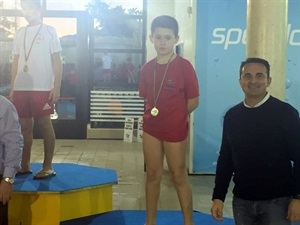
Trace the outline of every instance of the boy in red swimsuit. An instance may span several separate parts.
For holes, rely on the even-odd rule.
[[[160,190],[160,182],[162,177],[164,156],[166,157],[170,174],[176,188],[184,219],[184,225],[193,225],[192,210],[193,212],[192,194],[188,179],[186,164],[187,141],[189,126],[189,114],[197,108],[198,104],[199,90],[197,78],[193,67],[190,62],[174,53],[173,49],[179,38],[178,33],[178,23],[173,17],[167,16],[159,16],[153,20],[151,27],[151,32],[150,39],[154,46],[157,53],[157,57],[146,63],[141,70],[139,90],[140,96],[144,98],[145,102],[145,111],[143,117],[143,148],[147,174],[146,183],[146,225],[154,225],[156,221],[156,216],[157,206]]]

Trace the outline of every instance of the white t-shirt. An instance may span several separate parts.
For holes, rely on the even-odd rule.
[[[102,57],[103,65],[103,69],[111,69],[112,60],[110,56],[109,55],[105,55]]]
[[[27,26],[27,32],[25,27],[20,28],[16,33],[14,39],[13,51],[11,52],[15,55],[19,55],[18,69],[14,85],[14,90],[33,91],[48,91],[52,89],[54,85],[54,74],[52,64],[51,55],[54,53],[61,52],[62,50],[58,36],[55,28],[45,24],[40,28],[41,25],[31,26]],[[24,72],[23,68],[26,64],[28,67],[28,72]],[[25,61],[25,52],[26,50],[26,55],[28,56],[27,63]],[[26,37],[24,41],[25,31],[26,33]],[[25,41],[25,50],[24,52],[24,43]],[[32,45],[31,52],[30,50],[31,44]],[[35,35],[36,37],[34,41]]]

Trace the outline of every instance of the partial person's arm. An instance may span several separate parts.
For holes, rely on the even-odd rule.
[[[213,199],[212,207],[211,208],[211,212],[212,216],[216,221],[221,222],[223,219],[223,210],[224,204],[222,200],[217,199]]]
[[[50,97],[54,103],[58,101],[60,97],[60,91],[62,75],[62,64],[60,54],[60,52],[57,52],[52,54],[52,61],[54,76],[54,88],[51,90]]]
[[[10,102],[6,102],[1,100],[0,121],[0,140],[4,158],[4,165],[3,178],[14,178],[17,171],[20,170],[20,166],[22,154],[23,144],[23,137],[21,133],[21,129],[18,116],[16,111],[14,107]],[[0,184],[0,195],[2,203],[5,204],[10,200],[13,189],[13,185],[3,180],[2,180]]]
[[[227,124],[229,123],[225,115],[224,121],[222,139],[221,143],[220,154],[218,158],[216,171],[215,182],[212,198],[213,203],[211,209],[211,213],[213,217],[216,221],[222,221],[223,213],[223,204],[225,200],[229,185],[230,182],[232,177],[233,171],[233,167],[231,147],[226,137],[226,134],[228,126]]]
[[[14,55],[12,64],[11,69],[11,86],[10,94],[9,96],[11,100],[13,98],[14,84],[18,69],[18,67],[19,55]]]
[[[191,113],[198,107],[199,103],[199,97],[195,97],[195,98],[188,99],[187,104],[187,109],[189,115]]]
[[[189,61],[186,60],[182,62],[182,67],[184,75],[184,86],[185,96],[187,100],[187,111],[189,115],[191,113],[198,107],[199,103],[199,89],[198,80],[194,69],[192,65]]]
[[[287,219],[292,222],[300,221],[300,141],[299,137],[300,133],[300,121],[298,112],[295,109],[290,115],[286,116],[286,120],[284,124],[285,128],[285,136],[288,149],[291,156],[291,160],[293,161],[294,185],[294,196],[296,196],[290,203],[288,209],[287,215]]]

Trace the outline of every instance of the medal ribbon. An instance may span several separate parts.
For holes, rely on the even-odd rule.
[[[29,49],[28,54],[26,54],[26,43],[25,45],[26,40],[27,30],[28,26],[26,26],[25,31],[23,45],[24,49],[25,63],[26,65],[29,58],[34,42],[38,35],[43,25],[44,24],[41,24],[38,30],[33,39]]]
[[[156,79],[156,72],[157,58],[156,61],[154,69],[154,76],[153,74],[154,78],[154,108],[156,108],[156,104],[162,88],[164,82],[169,66],[171,60],[174,54],[174,51],[173,53],[169,59],[167,65],[167,66],[164,73],[160,86],[160,87],[157,94],[156,96],[156,90],[155,85],[156,87],[155,83]]]

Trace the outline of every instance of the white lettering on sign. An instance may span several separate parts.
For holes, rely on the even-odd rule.
[[[217,45],[223,45],[224,49],[227,50],[231,45],[246,44],[246,29],[236,28],[228,28],[230,29],[224,28],[215,28],[212,33],[213,39],[210,44]],[[289,45],[294,46],[300,46],[300,29],[292,29],[292,25],[290,24],[288,25],[287,40]]]

